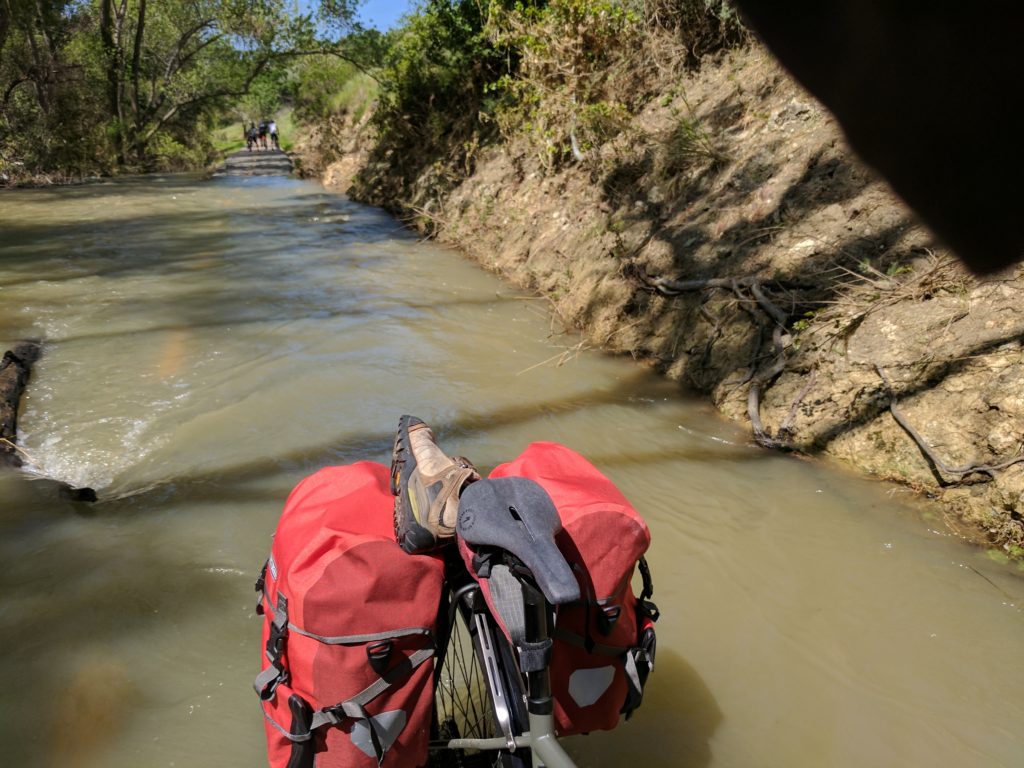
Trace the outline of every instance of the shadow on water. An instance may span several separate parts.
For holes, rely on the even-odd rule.
[[[390,429],[378,432],[359,432],[342,435],[330,443],[305,446],[285,452],[278,452],[245,462],[204,471],[197,467],[184,476],[171,474],[158,483],[147,487],[128,487],[111,489],[107,496],[99,488],[100,506],[111,511],[125,511],[147,507],[154,498],[165,498],[171,495],[178,499],[232,498],[240,485],[278,475],[306,474],[327,465],[349,463],[361,460],[389,461],[394,432]],[[435,418],[429,413],[419,413],[432,427],[440,443],[453,446],[491,433],[502,428],[527,424],[551,414],[566,415],[608,405],[629,405],[640,408],[633,397],[649,373],[638,368],[629,376],[616,380],[613,386],[592,390],[569,399],[538,400],[473,412],[465,409],[458,418]],[[755,447],[725,443],[698,449],[682,442],[671,448],[633,456],[603,457],[597,452],[591,458],[606,467],[676,460],[708,460],[757,461],[778,457]],[[401,414],[395,413],[395,425]]]
[[[155,260],[180,259],[180,254],[206,253],[219,246],[257,248],[265,235],[278,235],[268,240],[281,249],[280,227],[289,225],[290,248],[322,242],[325,230],[365,244],[379,243],[414,237],[406,227],[386,214],[331,194],[306,194],[285,203],[272,198],[262,201],[257,194],[239,201],[238,194],[257,190],[227,189],[222,205],[208,204],[200,209],[187,198],[192,189],[162,187],[127,189],[114,185],[98,188],[113,198],[131,192],[133,207],[125,210],[112,199],[106,209],[101,205],[85,219],[35,222],[30,218],[4,222],[5,246],[21,243],[21,247],[0,249],[0,263],[27,264],[49,257],[77,258],[130,257],[120,268],[142,270]],[[164,197],[175,192],[184,196],[179,209],[163,207],[158,213],[138,204],[138,198],[158,194]],[[67,206],[68,197],[52,195],[53,204]],[[118,246],[109,246],[109,236],[113,232]],[[97,243],[95,248],[82,249],[82,243]],[[17,191],[17,195],[29,195],[40,190]],[[93,200],[98,196],[79,192],[83,198]]]
[[[696,669],[674,650],[664,647],[658,650],[655,669],[645,690],[643,703],[636,716],[613,732],[597,733],[570,739],[567,746],[580,768],[596,768],[613,765],[629,766],[639,759],[650,766],[671,766],[675,768],[704,768],[712,762],[710,742],[723,719],[723,714],[713,694]],[[637,745],[648,745],[649,752],[637,754]]]
[[[287,313],[279,308],[269,312],[259,306],[250,310],[251,317],[238,316],[206,320],[200,319],[199,312],[212,307],[223,314],[222,305],[216,304],[216,299],[224,297],[222,291],[214,291],[194,294],[187,299],[177,298],[174,306],[186,308],[194,304],[195,313],[182,313],[189,317],[178,322],[148,325],[142,330],[146,333],[156,333],[168,331],[189,331],[225,327],[235,328],[249,324],[273,324],[344,317],[367,317],[384,318],[395,315],[408,316],[417,310],[442,310],[459,307],[487,307],[510,299],[499,296],[479,298],[469,297],[423,303],[409,302],[396,303],[391,306],[368,306],[366,293],[343,289],[333,289],[331,296],[331,309],[311,306],[309,301]],[[63,335],[58,340],[45,343],[63,343],[136,336],[141,332],[137,327],[128,329]],[[254,294],[250,303],[257,303],[261,298]],[[238,297],[236,291],[231,295]]]

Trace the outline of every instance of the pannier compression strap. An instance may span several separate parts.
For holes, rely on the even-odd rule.
[[[358,635],[336,636],[328,636],[320,635],[301,629],[296,624],[289,623],[289,630],[326,644],[337,645],[362,644],[382,640],[387,640],[401,637],[417,635],[430,635],[432,630],[428,627],[413,627],[386,631],[378,633]]]
[[[272,696],[278,684],[285,680],[287,675],[281,659],[286,641],[288,631],[287,598],[279,591],[277,609],[274,614],[265,651],[269,664],[257,677],[254,682],[254,688],[262,700],[267,700]]]
[[[583,637],[567,630],[556,626],[554,633],[555,638],[575,647],[586,650],[590,653],[596,653],[609,656],[618,657],[624,655],[630,649],[627,647],[617,647],[594,642],[589,648]]]
[[[434,655],[434,648],[431,646],[417,651],[355,696],[334,706],[324,708],[314,713],[311,723],[310,732],[326,725],[336,725],[346,718],[364,721],[368,727],[372,743],[378,762],[378,767],[382,763],[386,749],[382,747],[380,737],[375,722],[365,709],[365,705],[381,694],[399,680],[408,676],[419,666]]]

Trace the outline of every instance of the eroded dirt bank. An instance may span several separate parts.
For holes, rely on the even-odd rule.
[[[982,281],[969,276],[871,172],[851,156],[833,119],[783,73],[767,54],[755,46],[704,61],[698,72],[670,77],[661,91],[617,138],[559,168],[523,138],[480,150],[470,168],[435,164],[408,182],[383,158],[374,161],[368,124],[331,130],[340,163],[324,168],[324,182],[361,200],[390,208],[439,240],[457,246],[487,267],[548,297],[564,322],[582,330],[589,344],[649,362],[670,377],[708,394],[725,414],[750,424],[754,437],[765,446],[837,457],[865,472],[902,483],[933,499],[950,526],[1017,559],[1024,555],[1024,462],[1016,464],[1024,442],[1024,296],[1021,269]]]

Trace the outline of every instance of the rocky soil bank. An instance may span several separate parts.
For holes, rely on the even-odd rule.
[[[1021,269],[981,281],[968,275],[875,176],[851,155],[833,118],[787,76],[757,45],[704,60],[697,71],[670,73],[657,95],[613,141],[557,167],[524,136],[478,150],[471,167],[436,164],[404,184],[387,158],[373,160],[370,124],[325,126],[338,162],[321,168],[325,183],[357,199],[388,207],[437,239],[458,247],[483,265],[549,298],[559,318],[582,331],[587,344],[648,362],[683,385],[706,393],[727,416],[749,423],[753,437],[765,447],[836,457],[869,474],[903,483],[933,501],[952,530],[1015,560],[1024,555],[1024,295]]]

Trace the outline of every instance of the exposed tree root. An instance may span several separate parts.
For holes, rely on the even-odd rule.
[[[748,392],[748,417],[750,418],[755,441],[763,447],[774,449],[785,449],[789,447],[780,439],[781,435],[774,436],[764,429],[760,417],[760,399],[762,391],[772,383],[784,370],[787,362],[785,350],[782,340],[782,329],[777,326],[773,331],[773,345],[776,353],[771,363],[755,375],[752,380]]]
[[[755,441],[761,446],[772,449],[793,450],[788,440],[792,435],[792,425],[799,403],[813,384],[814,376],[794,401],[789,415],[774,436],[764,428],[760,415],[760,403],[762,394],[785,369],[789,361],[787,350],[791,341],[786,328],[793,312],[786,312],[768,297],[765,287],[768,283],[777,289],[789,290],[809,287],[780,281],[765,281],[758,277],[716,278],[685,280],[675,280],[651,277],[642,269],[632,265],[625,270],[644,290],[672,298],[687,292],[727,290],[734,294],[740,306],[758,327],[757,342],[748,371],[734,386],[741,386],[748,383],[747,410]],[[713,327],[703,354],[705,360],[710,357],[711,348],[722,332],[722,320],[709,313],[704,300],[700,301],[699,312]],[[767,327],[772,329],[773,358],[760,369],[757,362],[761,355],[761,349]]]
[[[897,422],[915,442],[931,466],[933,474],[940,486],[946,486],[964,484],[966,477],[975,474],[986,474],[990,479],[994,478],[994,472],[1024,461],[1024,454],[997,464],[983,464],[975,463],[959,466],[951,466],[941,459],[926,441],[909,422],[896,405],[897,401],[889,379],[883,369],[875,363],[875,369],[890,394],[889,411]],[[956,479],[949,480],[944,476],[951,476]]]

